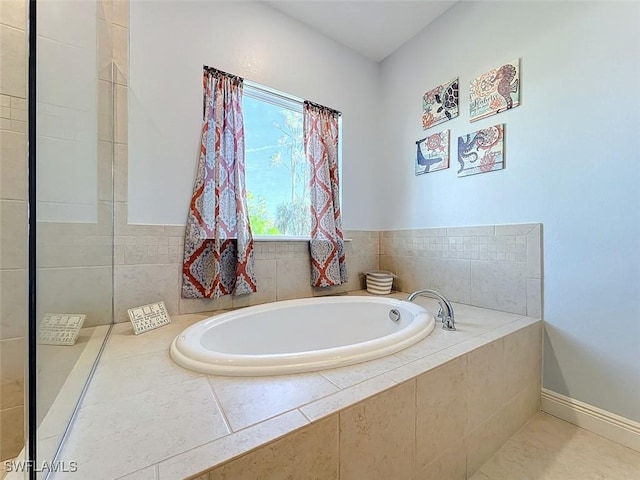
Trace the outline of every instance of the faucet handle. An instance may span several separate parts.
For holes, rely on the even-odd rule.
[[[445,330],[455,330],[454,310],[452,304],[443,296],[434,290],[426,289],[419,290],[412,293],[407,297],[407,301],[413,301],[419,295],[429,296],[437,299],[440,307],[438,312],[437,317],[442,323]]]
[[[454,322],[452,320],[451,316],[447,316],[446,318],[443,310],[440,306],[437,316],[438,320],[443,324],[442,328],[445,330],[454,331],[456,330]]]
[[[449,317],[445,320],[443,320],[443,327],[441,327],[445,330],[451,331],[455,331],[456,329],[455,324],[451,317]]]

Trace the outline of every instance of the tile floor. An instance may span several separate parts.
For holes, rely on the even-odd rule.
[[[640,453],[544,413],[539,413],[480,468],[470,480],[640,480]]]

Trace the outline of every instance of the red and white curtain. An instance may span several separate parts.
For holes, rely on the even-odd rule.
[[[346,283],[347,279],[339,195],[338,160],[338,112],[309,102],[304,102],[304,150],[311,169],[310,187],[312,224],[310,245],[311,261],[311,285],[315,287],[326,287]]]
[[[198,170],[189,210],[185,235],[182,294],[183,298],[216,298],[228,294],[241,295],[257,291],[254,269],[254,245],[247,211],[245,178],[244,133],[242,107],[243,79],[206,67],[203,76],[204,98],[204,114]]]

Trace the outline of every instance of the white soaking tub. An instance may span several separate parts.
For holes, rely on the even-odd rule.
[[[390,298],[379,298],[364,296],[341,296],[282,301],[242,309],[208,318],[187,328],[173,340],[170,349],[171,358],[182,367],[205,374],[236,376],[259,376],[306,372],[349,365],[393,354],[421,340],[434,329],[434,318],[426,309],[414,303]],[[399,320],[391,319],[399,313]]]

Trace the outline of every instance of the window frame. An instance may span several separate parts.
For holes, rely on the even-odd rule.
[[[255,100],[261,101],[279,107],[288,109],[303,114],[304,99],[295,96],[245,79],[243,87],[243,96],[247,96]],[[342,175],[342,117],[340,116],[338,120],[338,163],[340,208],[342,212],[342,192],[343,188]],[[253,239],[259,241],[310,241],[310,231],[308,235],[304,236],[284,235],[253,235]]]

